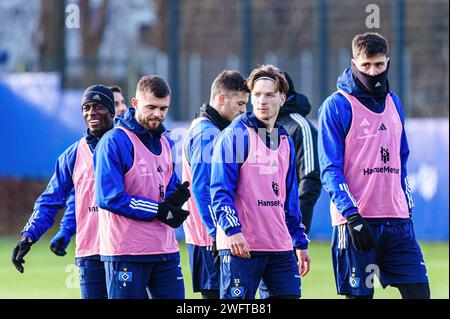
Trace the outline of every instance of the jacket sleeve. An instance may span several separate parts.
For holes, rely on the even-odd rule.
[[[313,209],[320,195],[322,186],[320,178],[320,170],[318,161],[317,142],[318,134],[316,129],[311,122],[297,114],[290,115],[291,117],[298,125],[296,125],[295,130],[291,136],[294,142],[296,156],[296,160],[298,176],[298,187],[300,207],[301,213],[302,211],[303,220],[307,233],[309,230],[313,213]]]
[[[172,169],[172,175],[166,188],[165,197],[166,200],[169,196],[176,188],[175,184],[180,183],[180,180],[176,173],[175,168],[175,150],[174,143],[166,134],[166,136],[171,148],[173,162]]]
[[[60,223],[60,231],[64,231],[70,235],[68,236],[72,236],[75,235],[76,231],[76,225],[75,204],[75,191],[73,188],[68,199],[67,199],[65,211]]]
[[[290,190],[286,192],[285,206],[285,212],[286,224],[293,241],[293,246],[298,249],[303,250],[308,248],[309,240],[305,232],[305,228],[302,222],[302,213],[300,210],[298,198],[298,192],[295,151],[292,139],[288,137],[290,149],[290,154],[289,167],[286,178],[286,190]]]
[[[28,237],[34,242],[38,241],[41,236],[53,225],[56,216],[59,210],[65,207],[67,198],[74,187],[72,177],[73,171],[75,164],[78,142],[76,142],[65,151],[58,159],[55,166],[55,170],[46,188],[36,201],[34,206],[34,210],[27,223],[21,233],[21,237]]]
[[[220,130],[212,125],[208,125],[209,121],[200,121],[192,130],[187,142],[188,151],[190,155],[189,161],[192,171],[192,192],[198,209],[209,236],[216,238],[216,228],[217,222],[211,206],[211,197],[210,193],[212,156],[213,144],[214,139],[220,134]]]
[[[211,171],[211,183],[210,192],[213,211],[216,215],[217,223],[228,236],[241,232],[241,225],[238,217],[238,213],[234,205],[235,192],[237,187],[239,174],[240,164],[244,162],[248,147],[248,135],[245,127],[242,125],[235,127],[229,127],[224,130],[218,138],[214,146]],[[239,137],[239,141],[243,140],[245,145],[238,145],[236,133],[244,135]]]
[[[343,123],[349,123],[349,116],[351,119],[351,111],[350,106],[347,100],[339,94],[335,94],[325,100],[319,110],[318,127],[318,149],[321,178],[325,191],[329,193],[331,199],[343,216],[346,217],[350,214],[358,211],[357,204],[349,190],[344,175],[344,163],[345,137],[347,130]]]
[[[133,146],[126,133],[118,129],[113,129],[105,134],[98,143],[94,153],[94,164],[95,194],[97,203],[101,208],[128,218],[144,221],[150,221],[154,220],[158,211],[158,202],[145,198],[137,196],[131,196],[125,192],[124,176],[132,165],[133,161]]]
[[[401,171],[401,182],[402,188],[405,194],[406,199],[410,213],[412,213],[412,210],[415,206],[413,201],[411,188],[409,184],[407,172],[407,163],[409,156],[410,152],[406,135],[405,128],[405,123],[404,116],[401,103],[398,97],[393,93],[392,97],[395,104],[401,120],[402,124],[402,132],[400,146]]]

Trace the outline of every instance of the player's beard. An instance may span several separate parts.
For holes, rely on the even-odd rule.
[[[150,131],[158,129],[162,122],[162,120],[157,118],[151,117],[145,117],[141,114],[138,114],[137,119],[138,123],[147,130]]]
[[[159,122],[152,122],[152,124],[149,124],[149,122],[146,122],[144,127],[148,130],[150,131],[155,130],[159,128],[161,124],[161,121],[157,121]]]

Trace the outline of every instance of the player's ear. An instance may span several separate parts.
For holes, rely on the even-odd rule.
[[[282,93],[281,94],[281,100],[282,102],[280,107],[282,107],[284,104],[286,100],[286,94]]]
[[[223,92],[221,92],[218,96],[217,98],[219,103],[220,104],[224,104],[225,97],[225,93]]]
[[[136,98],[132,98],[131,101],[132,106],[133,106],[135,109],[138,103],[137,99]]]

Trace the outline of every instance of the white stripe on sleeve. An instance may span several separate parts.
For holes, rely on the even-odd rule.
[[[357,207],[358,207],[356,200],[354,198],[350,192],[348,188],[348,185],[345,183],[341,183],[343,184],[339,184],[340,189],[343,191],[345,191],[351,200],[354,206]]]
[[[158,208],[158,204],[144,201],[142,200],[137,200],[133,198],[132,197],[129,207],[133,209],[140,210],[148,212],[155,214],[157,214]]]
[[[215,227],[217,227],[217,220],[216,216],[213,211],[211,205],[208,205],[209,212],[212,220]]]
[[[415,208],[413,207],[415,206],[414,204],[411,193],[411,188],[410,186],[408,177],[406,176],[404,180],[405,180],[406,191],[405,191],[408,201],[408,205],[409,209]]]
[[[299,124],[302,130],[303,138],[302,142],[304,150],[304,174],[307,175],[314,170],[315,165],[314,160],[314,155],[313,142],[312,138],[311,129],[307,121],[299,114],[294,113],[290,114],[291,118],[297,123]]]
[[[223,205],[222,210],[226,212],[226,214],[225,216],[228,222],[232,227],[236,227],[240,225],[239,224],[236,217],[231,214],[233,214],[231,208],[228,206],[224,206]]]
[[[39,212],[39,210],[34,210],[27,223],[24,228],[24,231],[28,231],[28,230],[31,226],[33,221],[36,217]]]

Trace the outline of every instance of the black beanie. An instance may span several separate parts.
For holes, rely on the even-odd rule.
[[[114,115],[115,113],[114,100],[114,96],[112,90],[107,87],[100,84],[96,84],[87,88],[83,94],[82,99],[82,106],[87,103],[92,102],[96,102],[103,105],[105,107]]]

